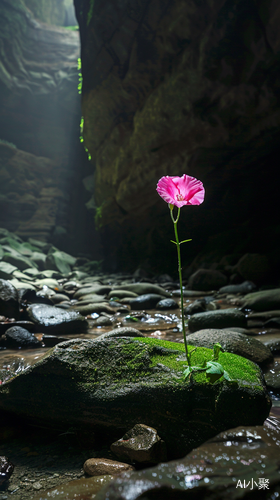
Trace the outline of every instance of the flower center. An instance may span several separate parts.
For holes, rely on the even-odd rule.
[[[182,194],[177,194],[176,197],[177,201],[183,201],[183,199],[184,199]]]

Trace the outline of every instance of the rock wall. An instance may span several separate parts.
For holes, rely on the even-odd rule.
[[[277,260],[275,246],[279,239],[279,225],[277,221],[275,202],[277,198],[280,112],[279,101],[279,86],[280,12],[277,0],[198,1],[164,0],[107,0],[75,0],[77,18],[80,25],[82,48],[84,139],[96,168],[94,195],[97,222],[102,228],[103,240],[113,267],[125,265],[131,267],[144,262],[148,267],[156,255],[157,265],[167,267],[170,255],[175,256],[168,239],[174,235],[166,204],[155,194],[156,183],[161,176],[189,174],[202,180],[206,189],[206,199],[202,207],[189,207],[182,210],[181,238],[193,237],[195,242],[185,246],[185,258],[191,259],[208,243],[208,251],[218,260],[226,253],[259,252]]]
[[[71,5],[69,1],[55,0],[12,0],[0,0],[0,167],[1,175],[0,194],[2,211],[0,218],[0,225],[25,237],[35,236],[58,245],[62,248],[71,252],[95,252],[97,246],[88,229],[90,215],[84,206],[90,197],[84,188],[82,178],[90,174],[87,157],[79,141],[81,112],[80,97],[77,88],[79,79],[76,60],[80,57],[80,40],[78,31],[72,31],[56,25],[64,24],[66,13],[71,23]],[[18,148],[4,148],[5,144],[11,144]]]

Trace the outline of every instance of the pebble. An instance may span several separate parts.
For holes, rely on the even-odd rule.
[[[129,464],[113,460],[101,458],[90,458],[84,463],[83,468],[86,473],[91,476],[95,476],[108,475],[108,474],[113,475],[119,474],[125,471],[135,470],[135,468]]]

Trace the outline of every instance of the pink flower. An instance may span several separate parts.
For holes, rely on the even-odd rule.
[[[177,176],[165,176],[161,178],[158,182],[156,190],[161,197],[169,204],[177,206],[179,208],[185,205],[197,205],[201,204],[204,200],[205,191],[202,182],[193,177],[192,177],[185,174],[181,177]]]

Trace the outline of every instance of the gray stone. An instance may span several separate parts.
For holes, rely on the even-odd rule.
[[[96,340],[101,340],[109,338],[128,337],[145,337],[145,335],[143,334],[138,330],[132,327],[119,327],[121,328],[116,328],[107,333],[105,333],[99,336]]]
[[[217,270],[203,269],[198,269],[195,273],[191,275],[188,281],[188,286],[193,290],[198,290],[207,291],[216,290],[226,285],[227,283],[227,277],[223,274]]]
[[[161,301],[162,297],[161,295],[153,293],[147,293],[149,294],[144,294],[139,296],[139,297],[129,300],[129,306],[130,304],[132,310],[153,309],[155,308],[157,304]]]
[[[250,309],[261,312],[264,311],[268,311],[276,309],[280,309],[280,287],[275,289],[271,289],[257,292],[248,294],[240,301],[243,310]]]
[[[130,461],[128,462],[148,463],[152,464],[166,461],[167,457],[166,448],[165,444],[158,435],[156,429],[142,424],[137,424],[127,432],[122,438],[112,444],[110,448],[113,453],[120,459]]]
[[[34,334],[25,329],[20,326],[12,326],[6,330],[5,334],[0,338],[0,345],[9,348],[37,348],[42,347],[42,343],[36,338]]]
[[[256,286],[253,282],[249,281],[244,281],[243,283],[239,284],[235,284],[229,285],[222,287],[219,289],[219,293],[226,294],[245,294],[249,293],[255,289],[256,289]]]
[[[129,297],[130,298],[135,298],[139,295],[134,292],[127,290],[122,290],[114,289],[109,293],[108,297],[109,299],[114,298],[125,298]]]
[[[117,475],[123,472],[135,470],[133,466],[128,464],[113,460],[101,458],[90,458],[84,463],[83,468],[86,474],[93,476],[98,476],[111,474],[112,475]]]
[[[83,296],[86,295],[93,294],[102,295],[106,294],[110,292],[112,288],[111,286],[108,286],[96,284],[97,285],[92,285],[80,288],[76,291],[73,297],[74,299],[78,299]]]
[[[144,283],[139,283],[122,285],[115,287],[118,290],[124,290],[131,291],[139,295],[153,294],[157,294],[162,296],[169,297],[172,295],[161,287],[150,283],[146,283],[142,282]]]
[[[20,314],[19,310],[18,293],[15,287],[8,281],[0,279],[0,315],[12,318],[18,319]]]
[[[31,262],[32,261],[38,266],[39,270],[44,270],[45,268],[46,260],[46,256],[44,253],[40,252],[33,252],[33,253],[30,258]]]
[[[78,333],[87,329],[87,323],[84,317],[75,311],[65,310],[46,304],[31,304],[27,310],[28,315],[31,321],[35,323],[37,327],[37,331],[46,332],[66,333],[71,332]]]
[[[17,267],[13,265],[6,262],[1,261],[0,264],[0,279],[8,280],[9,279],[13,277],[13,272],[17,270]]]
[[[206,330],[201,330],[187,336],[187,340],[188,344],[201,347],[213,348],[215,343],[220,343],[224,351],[233,353],[246,358],[260,365],[267,364],[273,360],[272,354],[269,348],[260,341],[256,339],[234,331],[213,329],[204,329]]]
[[[268,389],[275,391],[279,394],[280,388],[280,363],[278,362],[274,362],[273,368],[268,371],[269,372],[264,373],[264,377],[266,385],[267,385]]]
[[[198,299],[200,300],[196,300],[192,303],[184,308],[184,315],[191,315],[203,312],[207,311],[206,310],[206,303],[204,299]]]
[[[240,310],[230,308],[232,309],[224,309],[213,311],[208,311],[192,315],[188,322],[188,327],[191,332],[207,328],[218,328],[237,327],[246,328],[247,322],[245,314]]]
[[[271,404],[263,384],[261,370],[248,360],[230,353],[220,353],[220,361],[235,383],[229,383],[221,378],[213,384],[205,372],[193,374],[191,380],[185,378],[183,374],[186,364],[182,361],[185,351],[182,344],[147,338],[110,338],[105,340],[74,339],[57,345],[35,364],[0,386],[0,418],[7,411],[14,413],[36,424],[63,430],[70,427],[91,433],[97,429],[100,438],[119,439],[136,424],[140,422],[157,429],[158,433],[165,442],[169,458],[180,457],[219,432],[238,425],[261,425],[269,413]],[[198,349],[191,355],[195,364],[200,359],[211,360],[212,351]]]
[[[60,272],[61,274],[66,275],[70,274],[73,266],[75,265],[76,259],[70,255],[64,252],[57,250],[53,252],[52,253],[52,249],[48,254],[46,260],[45,266],[50,269],[54,269]]]
[[[22,271],[28,268],[33,267],[37,268],[37,264],[33,261],[24,256],[20,255],[21,254],[16,255],[5,253],[4,253],[3,257],[3,261],[8,263],[14,266],[18,269]]]
[[[117,311],[108,305],[110,304],[103,302],[99,303],[91,303],[83,305],[75,304],[70,308],[80,313],[81,315],[85,316],[89,315],[93,313],[98,313],[104,312],[113,314]]]
[[[161,310],[171,310],[178,309],[179,307],[178,303],[173,299],[171,298],[167,298],[159,301],[156,306],[156,309]]]

